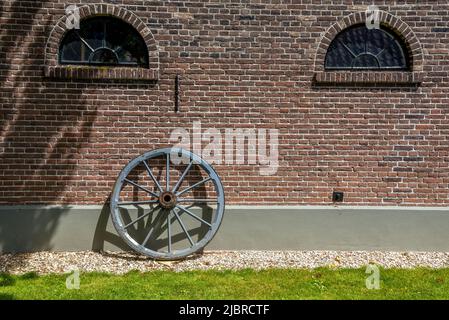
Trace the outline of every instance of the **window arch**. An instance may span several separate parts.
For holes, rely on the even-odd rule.
[[[325,60],[325,70],[409,70],[409,61],[407,48],[403,40],[390,30],[383,26],[379,28],[368,29],[365,24],[359,24],[345,29],[338,34],[332,41],[327,50]]]
[[[79,30],[73,29],[68,31],[63,38],[60,44],[59,51],[59,63],[63,64],[92,65],[140,67],[147,68],[149,67],[148,51],[146,43],[137,30],[136,30],[129,24],[115,17],[100,16],[96,16],[85,19],[81,21]]]

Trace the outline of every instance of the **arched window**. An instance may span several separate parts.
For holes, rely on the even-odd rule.
[[[409,69],[409,64],[406,46],[398,36],[389,30],[383,27],[379,29],[369,29],[363,24],[348,28],[337,35],[331,43],[327,51],[325,61],[325,70],[405,70]]]
[[[79,30],[73,29],[68,31],[61,42],[59,49],[59,64],[65,64],[119,66],[132,66],[148,68],[149,64],[147,47],[143,39],[137,31],[129,24],[119,19],[111,17],[100,16],[86,19],[81,21]]]

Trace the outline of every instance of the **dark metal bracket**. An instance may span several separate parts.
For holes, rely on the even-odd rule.
[[[180,78],[179,74],[176,74],[175,81],[175,112],[179,112],[180,102]]]

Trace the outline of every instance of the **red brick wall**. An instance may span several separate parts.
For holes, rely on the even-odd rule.
[[[148,150],[169,145],[168,139],[173,128],[191,128],[193,121],[200,120],[204,128],[278,128],[280,133],[280,166],[276,176],[259,176],[259,168],[251,165],[216,166],[224,184],[228,203],[243,204],[331,204],[331,191],[345,191],[345,204],[399,205],[448,205],[449,173],[449,5],[444,1],[401,1],[397,6],[391,1],[374,1],[383,10],[400,19],[414,32],[422,52],[420,84],[370,83],[366,85],[326,82],[324,86],[316,83],[315,60],[322,39],[332,25],[355,12],[364,11],[372,1],[361,1],[361,5],[353,5],[351,1],[297,1],[199,1],[103,1],[124,7],[142,19],[153,34],[159,59],[159,79],[153,82],[61,79],[44,77],[46,43],[54,26],[63,15],[67,1],[0,1],[0,204],[44,203],[101,204],[106,202],[118,172],[132,158]],[[181,76],[181,97],[180,112],[174,113],[174,78],[178,72]],[[73,1],[79,4],[94,3],[99,1]]]

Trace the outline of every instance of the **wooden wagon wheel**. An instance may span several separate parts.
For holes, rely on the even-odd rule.
[[[191,152],[180,148],[167,148],[150,151],[130,161],[119,174],[112,193],[110,208],[113,223],[118,233],[131,248],[138,252],[155,259],[164,260],[171,260],[180,259],[201,250],[212,240],[220,225],[223,217],[225,201],[223,188],[220,178],[210,164]],[[139,171],[145,175],[139,181],[135,180],[137,176],[134,172]],[[159,175],[155,172],[159,169]]]

